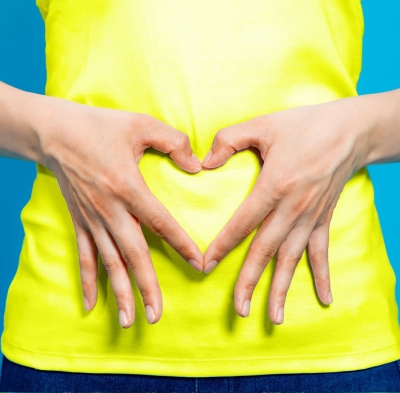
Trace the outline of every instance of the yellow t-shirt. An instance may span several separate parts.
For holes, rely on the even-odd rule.
[[[2,346],[5,356],[15,362],[38,369],[102,373],[134,373],[174,376],[223,376],[286,373],[328,372],[361,369],[400,359],[400,341],[394,272],[388,259],[374,202],[373,186],[366,168],[359,169],[347,182],[334,212],[331,224],[329,249],[333,304],[325,307],[318,299],[306,250],[296,270],[287,298],[284,324],[272,325],[267,315],[268,293],[276,258],[268,265],[255,289],[250,316],[245,319],[236,314],[233,303],[234,286],[252,239],[258,228],[227,255],[219,266],[208,275],[197,272],[164,241],[143,226],[163,295],[163,315],[158,323],[149,326],[138,287],[133,283],[137,312],[133,326],[126,330],[119,326],[116,302],[104,268],[99,261],[99,297],[95,309],[87,314],[83,306],[75,233],[67,207],[53,174],[39,164],[31,198],[21,213],[25,236],[18,270],[8,293]],[[363,18],[360,0],[254,0],[204,0],[198,1],[176,0],[36,0],[45,21],[47,74],[46,94],[90,105],[147,113],[188,134],[195,154],[203,160],[218,129],[261,115],[302,105],[319,103],[357,95],[356,87],[361,67]],[[149,148],[138,165],[149,187],[205,253],[208,246],[252,189],[260,170],[257,156],[248,149],[234,155],[219,169],[190,174],[182,170],[166,155]]]

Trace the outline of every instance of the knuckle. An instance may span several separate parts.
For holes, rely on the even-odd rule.
[[[134,190],[135,190],[132,183],[131,179],[125,176],[115,176],[115,179],[108,185],[112,187],[113,188],[109,188],[109,192],[113,194],[114,195],[121,196],[125,196],[132,195]]]
[[[135,271],[143,262],[149,256],[149,252],[146,248],[142,247],[135,247],[137,248],[132,248],[121,250],[121,254],[124,260],[132,271]]]
[[[333,217],[333,215],[337,202],[334,203],[336,204],[334,204],[329,207],[324,220],[323,221],[328,227],[329,229],[329,225]]]
[[[271,307],[273,303],[278,304],[284,304],[288,293],[288,289],[277,287],[273,285],[271,289],[271,291],[268,302]]]
[[[244,238],[248,236],[252,233],[255,228],[252,222],[245,220],[241,223],[240,231],[237,233],[240,233],[242,238]]]
[[[260,116],[256,116],[251,119],[250,120],[250,121],[254,128],[259,129],[265,129],[265,127],[269,125],[270,121],[268,120],[272,117],[271,116],[259,115]]]
[[[95,277],[89,278],[91,277],[82,277],[81,281],[82,285],[82,288],[84,293],[88,293],[96,286],[97,282]]]
[[[144,129],[148,129],[154,126],[154,124],[155,118],[151,115],[147,113],[137,113],[132,116],[131,120],[133,124],[134,127],[140,126],[139,127]]]
[[[280,263],[284,265],[284,267],[288,268],[292,270],[296,268],[301,259],[301,256],[296,255],[292,256],[293,255],[287,255],[289,256],[282,257]]]
[[[99,189],[106,192],[112,191],[114,188],[115,182],[116,184],[114,174],[110,168],[106,168],[108,169],[103,169],[98,175],[96,181],[98,188]]]
[[[156,292],[156,291],[160,290],[159,284],[157,283],[155,283],[150,286],[145,288],[141,288],[140,291],[141,295],[143,299],[149,299],[153,297]]]
[[[241,240],[248,236],[252,233],[255,228],[252,221],[251,220],[246,218],[236,223],[233,228],[233,233],[235,233],[239,238]]]
[[[131,190],[130,186],[131,186],[130,180],[120,171],[108,171],[104,172],[100,179],[100,186],[103,191],[108,195],[114,196],[117,195],[123,195],[128,194]]]
[[[317,279],[319,286],[326,288],[329,288],[330,286],[330,276],[325,274],[323,275],[319,275],[318,274]]]
[[[163,239],[166,235],[166,226],[167,221],[164,215],[159,213],[153,216],[150,221],[149,225],[149,229],[158,236],[162,237]]]
[[[249,248],[252,252],[256,252],[258,255],[262,256],[262,258],[258,258],[260,265],[261,263],[266,264],[271,259],[272,259],[276,252],[276,249],[274,245],[270,244],[255,244]]]
[[[244,278],[239,278],[236,284],[235,289],[235,295],[236,295],[240,294],[238,293],[244,291],[247,293],[253,293],[254,289],[256,288],[256,284],[255,284]]]
[[[293,192],[297,187],[299,183],[299,179],[292,175],[289,175],[284,174],[280,175],[277,175],[274,182],[273,183],[272,192],[277,199],[281,199],[287,195]]]
[[[100,195],[93,192],[90,192],[88,196],[88,200],[89,200],[91,205],[94,210],[95,211],[101,215],[106,214],[106,210],[105,206],[106,204],[104,198],[100,196]]]
[[[88,197],[89,204],[90,208],[89,212],[97,216],[106,221],[108,221],[112,219],[112,215],[109,208],[109,201],[107,201],[107,199],[104,195],[98,194],[92,192]]]
[[[256,196],[260,195],[257,199],[269,201],[269,203],[273,205],[273,206],[277,206],[285,195],[279,192],[276,192],[274,188],[274,182],[266,181],[258,181],[254,187],[253,190]],[[263,208],[265,207],[260,207]]]
[[[226,138],[227,134],[227,130],[224,128],[222,129],[220,129],[215,136],[214,142],[219,145],[220,144],[225,144],[227,140]]]
[[[217,242],[215,245],[215,247],[217,255],[222,256],[224,256],[229,253],[230,249],[228,245],[224,242]]]
[[[186,242],[182,244],[178,244],[176,247],[176,250],[179,254],[183,256],[187,256],[196,254],[196,250],[192,247],[194,246],[188,245]]]
[[[271,249],[268,245],[266,246],[259,246],[255,244],[251,244],[249,248],[248,255],[248,257],[252,266],[258,270],[256,271],[262,271],[265,269],[269,262],[272,258],[275,252],[275,251]]]
[[[118,304],[125,304],[125,305],[131,302],[132,294],[127,291],[119,291],[116,293],[114,293],[117,303]]]
[[[277,297],[277,301],[280,302],[284,302],[285,298],[286,299],[288,292],[288,290],[286,289],[277,289],[276,292],[275,296]]]
[[[327,250],[320,249],[309,247],[308,250],[308,254],[310,259],[314,262],[322,262],[328,259],[328,254]]]
[[[315,211],[315,212],[318,217],[324,208],[324,206],[323,205],[317,206],[319,201],[318,194],[317,196],[317,192],[315,189],[311,189],[306,193],[302,194],[302,197],[297,200],[293,205],[293,209],[295,212],[302,213],[310,210]]]
[[[94,262],[93,258],[83,253],[81,253],[79,257],[79,261],[81,270],[86,271],[94,270],[92,269],[96,266],[94,266]]]
[[[242,297],[242,294],[253,294],[256,285],[243,278],[239,278],[235,286],[234,291],[234,298],[236,299]]]
[[[303,195],[302,197],[295,202],[292,206],[293,211],[299,214],[302,213],[306,212],[308,209],[311,201],[307,195]]]
[[[72,221],[73,221],[73,226],[74,224],[75,228],[79,228],[80,226],[77,218],[77,214],[75,209],[71,207],[71,201],[68,205],[68,207]]]
[[[112,274],[118,270],[120,267],[121,269],[121,263],[118,261],[114,259],[103,259],[103,264],[108,275]]]
[[[174,141],[176,149],[186,149],[190,144],[189,138],[187,134],[183,132],[179,131],[178,132]]]
[[[76,214],[74,211],[74,215],[73,217],[71,213],[71,215],[74,227],[75,227],[75,231],[76,230],[79,232],[86,232],[88,231],[86,227],[83,222],[84,222],[84,219],[78,219]],[[82,216],[81,212],[80,215],[81,216]]]
[[[259,256],[254,259],[253,263],[255,267],[260,270],[260,269],[264,270],[266,267],[269,261],[272,257],[267,256],[267,257],[264,255],[257,255]]]

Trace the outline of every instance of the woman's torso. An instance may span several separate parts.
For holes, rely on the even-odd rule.
[[[327,307],[318,300],[306,251],[296,270],[286,301],[284,323],[279,326],[272,325],[267,314],[268,292],[275,264],[275,257],[267,266],[254,292],[250,317],[245,319],[236,314],[233,304],[234,286],[255,231],[228,254],[210,275],[199,274],[163,240],[143,226],[163,296],[163,315],[156,325],[147,325],[140,294],[133,280],[137,320],[128,330],[119,328],[116,302],[105,272],[100,263],[98,280],[99,296],[95,309],[87,314],[83,307],[75,234],[65,201],[51,172],[38,164],[38,174],[30,200],[22,212],[25,237],[18,270],[8,294],[2,343],[4,353],[10,360],[39,369],[87,372],[136,373],[178,376],[207,376],[354,370],[378,365],[400,358],[399,328],[394,290],[395,276],[387,256],[374,203],[373,187],[366,167],[355,173],[345,186],[333,215],[330,230],[329,260],[334,303]],[[275,111],[357,95],[356,86],[360,71],[363,18],[359,0],[260,0],[250,3],[244,0],[161,1],[157,0],[36,0],[46,23],[47,94],[86,104],[147,113],[188,134],[195,154],[202,159],[210,148],[215,134],[221,128]],[[235,154],[221,168],[192,174],[182,171],[167,155],[148,149],[138,165],[149,187],[199,246],[203,252],[250,192],[260,170],[258,158],[249,150]]]

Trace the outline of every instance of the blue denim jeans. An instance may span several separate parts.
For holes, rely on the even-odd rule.
[[[143,392],[205,392],[239,392],[243,393],[274,392],[400,392],[400,360],[370,368],[352,371],[318,373],[278,374],[220,377],[176,377],[135,374],[98,374],[76,373],[53,371],[42,371],[20,365],[10,361],[4,356],[0,386],[0,392]]]

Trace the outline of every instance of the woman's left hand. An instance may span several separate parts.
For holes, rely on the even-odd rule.
[[[204,253],[204,272],[209,273],[224,257],[227,253],[246,237],[262,222],[261,226],[252,240],[247,256],[235,286],[235,309],[239,315],[245,317],[249,315],[251,299],[255,286],[268,263],[277,252],[277,261],[270,290],[268,310],[270,320],[275,324],[283,323],[283,310],[287,293],[297,265],[307,247],[318,296],[324,304],[332,303],[328,259],[329,226],[335,206],[346,183],[355,171],[365,166],[369,128],[360,101],[361,97],[350,97],[326,103],[304,106],[257,117],[219,130],[216,135],[210,152],[203,161],[203,167],[212,169],[223,165],[234,152],[254,146],[259,149],[263,162],[261,171],[252,191]]]

